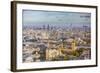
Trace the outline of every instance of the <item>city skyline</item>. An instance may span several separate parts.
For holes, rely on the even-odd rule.
[[[23,10],[23,14],[22,29],[23,33],[22,31],[23,43],[22,42],[23,50],[23,60],[22,58],[23,63],[37,62],[54,61],[60,61],[77,60],[87,60],[91,59],[91,14],[89,13],[70,12],[48,11],[39,11],[33,10],[35,11],[29,10]]]

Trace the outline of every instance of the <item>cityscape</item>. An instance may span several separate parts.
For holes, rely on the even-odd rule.
[[[34,11],[29,11],[25,10],[23,16],[23,23],[22,36],[23,48],[22,52],[23,56],[22,60],[24,63],[37,62],[55,61],[62,61],[79,60],[86,60],[91,59],[91,34],[90,17],[91,15],[88,13],[78,13],[70,12],[72,13],[62,12],[55,12],[37,11],[35,12],[41,14],[42,12],[42,16],[34,18],[32,17],[36,15],[30,15],[35,13]],[[74,17],[70,17],[70,15],[76,16],[76,17],[78,20],[76,21],[74,21],[72,20],[76,18]],[[43,19],[39,19],[37,18],[45,18]],[[70,21],[68,21],[68,17],[70,19]],[[25,14],[28,13],[30,12],[30,14]],[[46,17],[47,15],[48,13],[48,17]],[[30,18],[32,18],[32,19],[28,19]],[[79,19],[81,21],[78,21]],[[68,16],[67,18],[66,15]],[[65,18],[64,20],[62,19]],[[68,15],[69,13],[69,17]],[[37,21],[38,19],[38,23]],[[54,15],[55,14],[57,15]],[[29,15],[29,18],[28,17]],[[49,20],[50,19],[52,20]]]

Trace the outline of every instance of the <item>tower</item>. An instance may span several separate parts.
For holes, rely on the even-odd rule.
[[[45,30],[45,25],[43,25],[43,30]]]
[[[76,49],[76,43],[74,39],[73,40],[71,46],[73,51],[77,50]]]
[[[49,32],[50,27],[48,23],[47,29]]]

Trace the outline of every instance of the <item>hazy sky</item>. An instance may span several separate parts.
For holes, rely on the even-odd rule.
[[[33,10],[23,10],[23,25],[28,25],[43,26],[45,24],[50,24],[59,26],[58,25],[72,24],[76,24],[74,25],[79,26],[82,24],[90,25],[91,23],[91,14],[90,13],[86,13],[72,12],[68,12],[54,11],[41,11],[37,10],[39,11]]]

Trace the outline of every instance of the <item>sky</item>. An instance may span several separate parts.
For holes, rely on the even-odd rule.
[[[49,24],[49,25],[58,26],[67,26],[71,24],[73,24],[75,26],[87,25],[87,26],[91,24],[91,13],[84,13],[80,12],[82,13],[76,12],[70,12],[56,11],[47,11],[33,10],[23,10],[22,16],[22,20],[24,27],[25,25],[29,26],[27,25],[31,26],[29,25],[37,26],[41,26]]]

